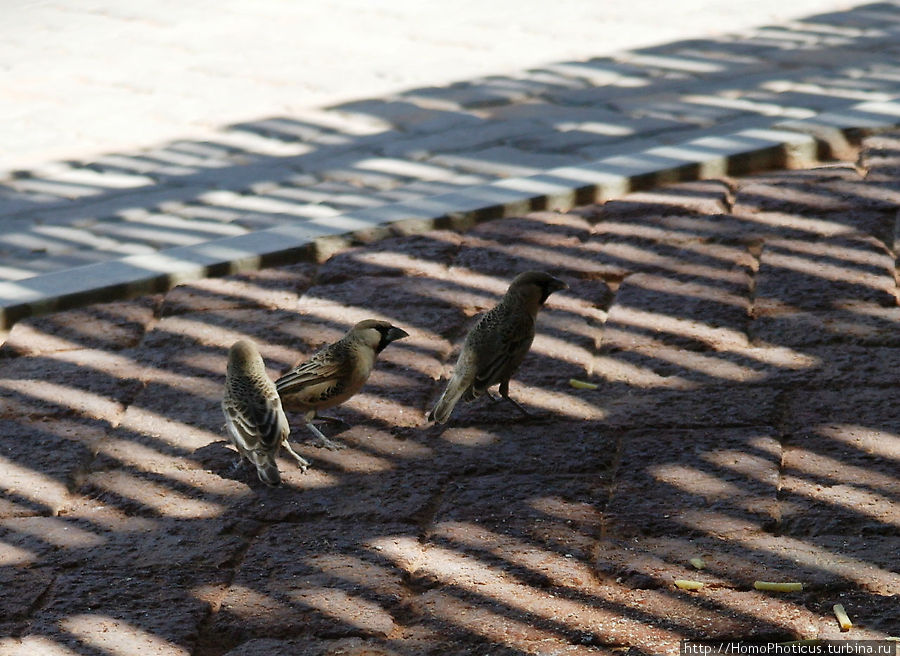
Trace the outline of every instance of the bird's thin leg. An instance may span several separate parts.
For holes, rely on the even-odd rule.
[[[230,470],[230,474],[235,474],[239,472],[239,471],[243,471],[245,462],[244,457],[240,454],[238,454],[238,458],[233,464]]]
[[[301,471],[305,472],[310,465],[309,461],[308,461],[294,451],[287,440],[283,440],[282,444],[289,454],[296,460]]]
[[[345,445],[333,441],[328,438],[317,428],[314,425],[311,421],[307,421],[306,425],[319,439],[323,447],[333,450],[339,450],[345,448]]]
[[[506,395],[504,398],[515,406],[524,416],[529,417],[535,416],[531,412],[526,409],[516,401],[510,397]]]
[[[340,424],[346,426],[350,425],[345,420],[335,417],[324,415],[317,414],[315,418],[323,422],[335,424]]]
[[[502,400],[498,397],[494,396],[489,390],[485,390],[485,395],[490,399],[493,404],[495,404],[501,401]]]
[[[528,417],[533,417],[532,413],[527,410],[516,401],[509,396],[509,382],[507,381],[500,384],[499,391],[501,397],[511,403],[524,415]]]

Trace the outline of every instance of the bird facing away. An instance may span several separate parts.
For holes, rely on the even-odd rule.
[[[230,440],[240,454],[237,466],[241,465],[245,458],[255,465],[260,480],[270,486],[279,486],[281,479],[275,460],[283,444],[304,471],[309,466],[308,462],[293,451],[287,441],[290,429],[275,386],[266,373],[263,360],[254,344],[244,339],[235,343],[229,351],[224,397],[222,403]]]
[[[564,282],[543,272],[530,271],[518,275],[512,282],[504,296],[496,306],[481,316],[466,338],[448,385],[428,416],[429,420],[445,424],[459,400],[470,401],[486,393],[493,398],[488,389],[498,383],[501,397],[509,401],[525,414],[530,414],[509,395],[509,381],[522,362],[534,339],[537,313],[551,293],[568,288]]]
[[[338,449],[344,446],[326,438],[312,423],[317,411],[338,406],[356,394],[366,382],[374,366],[377,356],[392,342],[409,336],[407,332],[384,321],[368,319],[357,323],[339,340],[318,350],[307,360],[296,365],[277,380],[275,384],[284,408],[305,413],[305,425],[318,437],[322,445],[330,449]]]

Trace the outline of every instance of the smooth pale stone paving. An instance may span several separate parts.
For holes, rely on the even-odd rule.
[[[377,227],[403,219],[421,220],[422,210],[472,218],[505,198],[468,188],[539,175],[550,170],[591,168],[600,157],[606,174],[640,178],[668,165],[678,165],[667,181],[799,164],[821,151],[849,159],[857,132],[900,123],[896,34],[900,18],[895,2],[847,7],[820,0],[777,6],[770,1],[736,8],[715,1],[676,10],[654,0],[600,11],[568,0],[562,6],[456,6],[452,20],[432,3],[372,9],[348,1],[321,13],[304,3],[289,8],[264,1],[251,14],[234,5],[141,7],[36,5],[12,8],[6,24],[17,26],[1,47],[12,99],[0,131],[5,146],[0,173],[0,253],[11,252],[0,270],[0,281],[10,282],[70,268],[282,225],[341,224],[341,214],[365,211]],[[592,197],[576,173],[563,191],[521,198],[514,212],[608,199],[635,188],[612,180]],[[761,152],[738,163],[729,156],[752,146]],[[321,56],[338,46],[341,56]],[[444,35],[450,19],[454,38]]]

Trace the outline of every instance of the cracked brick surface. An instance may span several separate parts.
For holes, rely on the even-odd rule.
[[[889,213],[893,136],[865,141],[858,163],[664,187],[566,214],[543,212],[481,224],[466,232],[437,231],[349,247],[320,264],[295,265],[183,285],[164,295],[64,312],[15,326],[0,351],[0,655],[130,653],[202,656],[333,655],[677,653],[683,638],[769,640],[897,635],[898,459],[900,355],[893,243],[879,222],[856,219]],[[332,412],[346,424],[321,427],[346,449],[322,450],[294,415],[291,442],[313,465],[305,474],[283,453],[278,462],[285,485],[268,490],[249,472],[234,469],[219,407],[228,347],[239,338],[256,341],[272,378],[368,316],[390,319],[411,334],[384,351],[364,391]],[[545,268],[569,282],[569,289],[552,296],[539,316],[534,346],[510,384],[511,395],[532,414],[484,399],[459,406],[447,426],[431,426],[424,417],[449,376],[466,331],[522,268]],[[780,595],[753,590],[755,580],[802,580],[803,592]],[[855,628],[841,635],[830,611],[840,601],[850,612]],[[679,577],[704,582],[698,593],[675,589]],[[596,390],[571,387],[570,378],[596,384]],[[688,562],[696,556],[707,562],[701,572]]]

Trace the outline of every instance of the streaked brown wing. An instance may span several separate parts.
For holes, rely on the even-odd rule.
[[[533,336],[533,324],[528,315],[523,314],[519,316],[507,316],[495,326],[491,332],[491,339],[485,342],[491,346],[482,352],[491,353],[491,357],[479,363],[478,370],[472,386],[477,389],[485,389],[504,380],[519,364],[530,346]]]
[[[519,338],[505,343],[502,349],[498,350],[492,359],[480,366],[473,383],[476,388],[484,389],[503,381],[509,371],[517,367],[522,356],[530,344],[528,339]]]
[[[233,399],[224,406],[227,425],[244,449],[253,450],[262,446],[271,447],[281,442],[288,428],[284,415],[280,408],[280,403],[275,399],[270,399],[261,396],[242,402]]]
[[[349,374],[349,369],[353,366],[348,357],[340,357],[344,354],[342,350],[336,348],[335,344],[314,354],[310,359],[287,372],[275,382],[276,388],[280,395],[293,394],[312,386],[335,381]]]
[[[259,417],[258,424],[258,428],[261,442],[267,446],[274,446],[280,443],[289,430],[284,414],[280,407],[280,401],[277,399],[267,399],[264,407],[256,409],[257,416]]]

